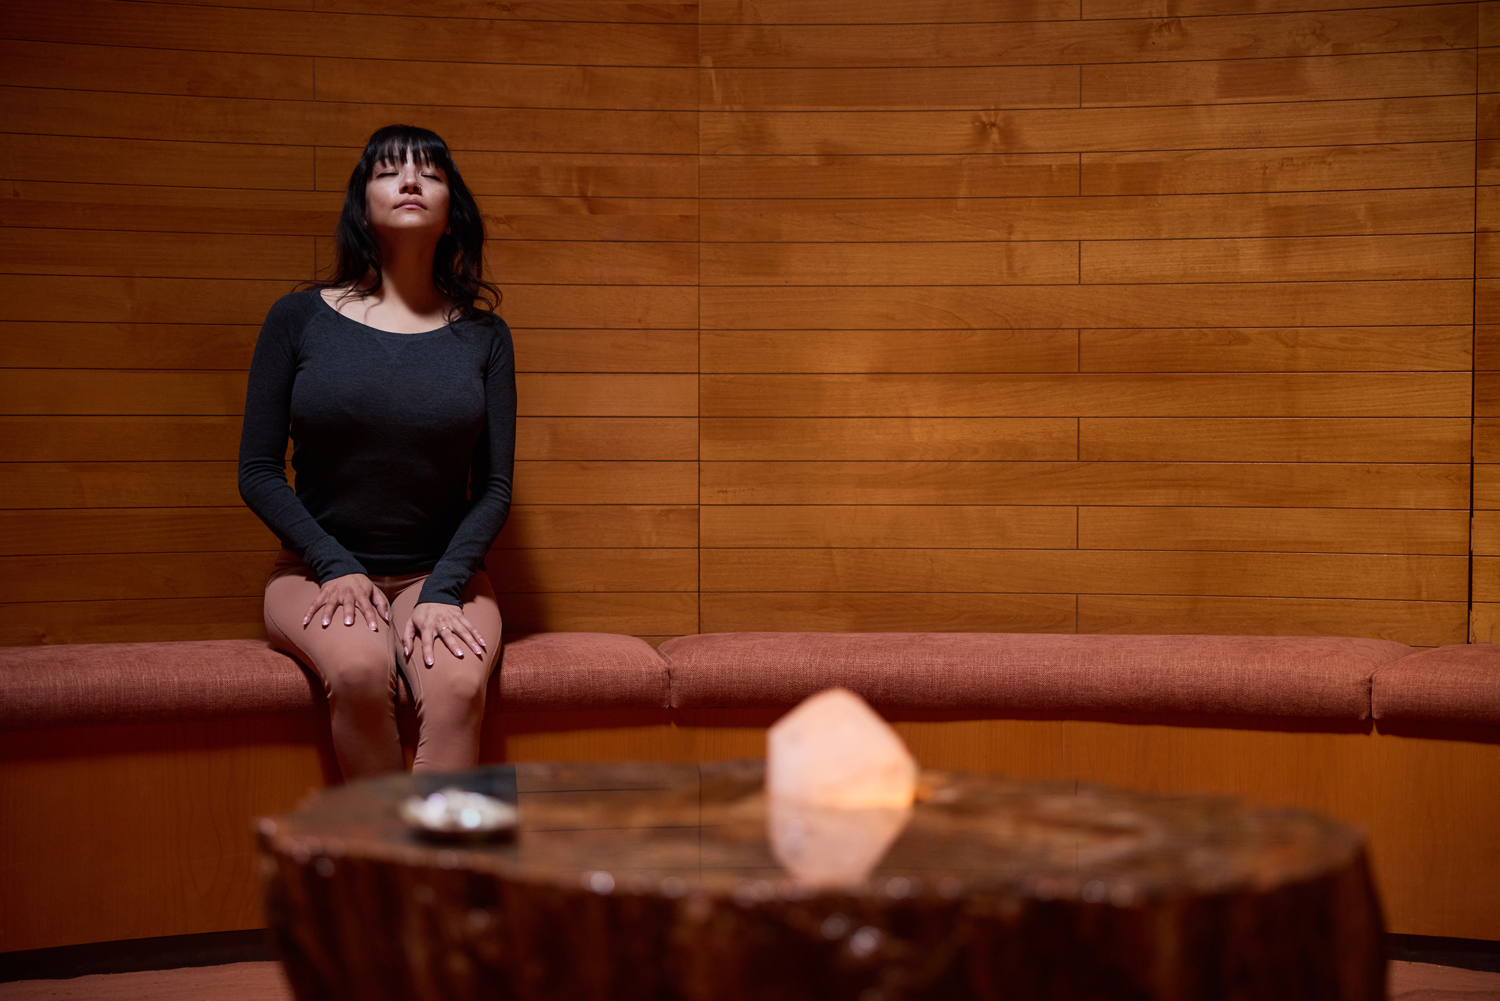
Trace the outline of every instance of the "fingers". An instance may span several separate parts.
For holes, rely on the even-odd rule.
[[[404,627],[402,640],[404,657],[409,661],[412,653],[412,648],[416,633],[416,628],[414,622],[409,618]]]
[[[436,630],[430,629],[420,631],[420,638],[424,662],[428,667],[433,666],[434,662],[433,657],[433,638]]]
[[[378,631],[377,626],[377,618],[374,606],[373,600],[362,600],[356,599],[355,606],[367,623],[372,632]],[[378,594],[380,593],[377,588],[373,593]]]
[[[384,593],[378,588],[374,588],[372,594],[373,603],[376,609],[384,620],[388,623],[390,622],[390,615],[389,602]]]
[[[324,590],[321,588],[318,594],[308,609],[304,617],[303,626],[307,626],[314,616],[318,609],[325,605],[327,601],[327,596]],[[328,625],[328,620],[325,614],[323,625]]]

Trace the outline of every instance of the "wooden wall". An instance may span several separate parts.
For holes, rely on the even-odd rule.
[[[1500,379],[1487,230],[1494,212],[1496,2],[1357,8],[1330,0],[710,0],[701,4],[612,0],[234,0],[58,0],[8,6],[0,30],[0,563],[0,643],[35,643],[259,635],[259,595],[275,541],[238,502],[233,468],[246,363],[265,307],[325,259],[343,184],[363,138],[390,120],[427,124],[447,136],[491,226],[490,257],[516,337],[522,412],[515,514],[489,560],[510,629],[600,629],[648,636],[749,628],[1326,633],[1390,637],[1422,646],[1464,641],[1469,624],[1470,437],[1478,460],[1474,581],[1474,630],[1486,639],[1500,596],[1500,419],[1486,373]]]

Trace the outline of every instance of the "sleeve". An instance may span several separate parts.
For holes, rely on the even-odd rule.
[[[365,567],[314,520],[286,480],[285,457],[290,425],[291,396],[298,365],[297,342],[306,317],[291,295],[278,301],[269,313],[258,337],[249,372],[238,466],[239,491],[246,504],[278,537],[286,547],[300,555],[322,583],[350,573],[366,573]]]
[[[476,444],[471,461],[469,508],[445,551],[424,584],[418,601],[462,605],[462,593],[473,573],[483,565],[484,558],[507,519],[511,503],[517,403],[513,347],[510,330],[497,316],[485,372],[486,425]]]

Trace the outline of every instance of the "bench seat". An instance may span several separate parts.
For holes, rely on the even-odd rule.
[[[1488,644],[1446,646],[1416,653],[1381,668],[1374,677],[1372,695],[1372,713],[1375,719],[1463,722],[1500,724],[1500,646]]]

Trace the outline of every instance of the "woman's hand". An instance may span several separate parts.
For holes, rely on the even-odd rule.
[[[477,656],[484,657],[486,641],[463,613],[460,606],[434,602],[416,604],[405,626],[403,638],[403,651],[409,662],[415,642],[420,641],[425,664],[432,667],[434,641],[441,641],[457,659],[465,657],[464,644]]]
[[[328,581],[322,585],[317,596],[308,609],[303,621],[304,628],[311,622],[317,612],[322,608],[322,626],[328,627],[341,606],[344,610],[344,625],[353,625],[357,613],[367,622],[371,631],[377,631],[377,613],[389,623],[390,619],[388,602],[382,591],[375,587],[369,577],[363,574],[348,574]]]

